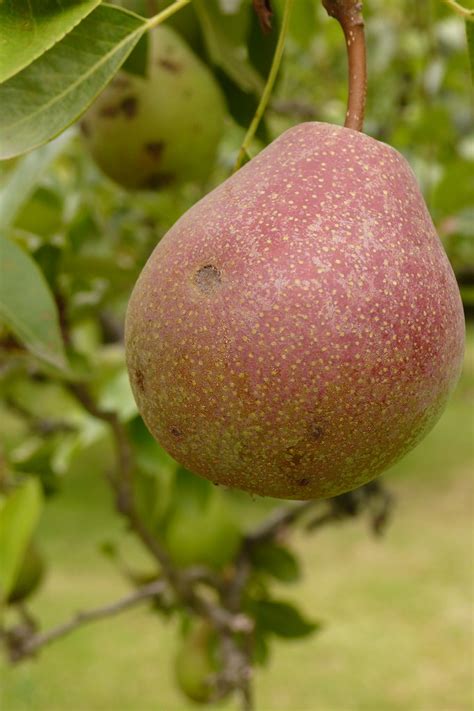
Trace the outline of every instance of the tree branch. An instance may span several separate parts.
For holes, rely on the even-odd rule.
[[[78,628],[96,621],[114,616],[154,597],[162,595],[166,591],[168,583],[163,580],[157,580],[112,603],[83,612],[79,612],[70,620],[42,633],[27,635],[15,628],[6,633],[9,652],[11,661],[17,662],[26,657],[30,657],[42,648],[69,634]]]
[[[329,15],[338,20],[343,31],[346,43],[348,62],[348,80],[349,84],[348,99],[345,126],[358,131],[362,131],[364,119],[367,85],[366,49],[363,17],[362,12],[362,0],[322,0],[323,5]]]
[[[252,621],[245,615],[232,613],[210,600],[198,594],[187,575],[174,566],[166,550],[144,524],[134,506],[132,485],[133,467],[133,455],[126,431],[115,412],[104,411],[97,406],[85,385],[76,383],[69,386],[86,410],[93,416],[106,422],[110,425],[114,437],[117,460],[117,471],[109,478],[116,493],[118,511],[126,517],[132,528],[159,564],[163,573],[183,604],[210,622],[217,631],[246,632],[253,628]]]

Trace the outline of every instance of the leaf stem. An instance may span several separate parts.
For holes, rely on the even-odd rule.
[[[171,5],[152,17],[146,22],[146,29],[152,29],[157,26],[163,22],[169,17],[191,2],[191,0],[175,0],[175,2]]]
[[[454,0],[443,0],[454,12],[464,19],[468,21],[474,21],[474,9],[470,9],[466,8],[459,3]]]
[[[339,23],[343,31],[346,43],[348,62],[348,80],[349,84],[348,101],[345,123],[345,127],[360,131],[363,127],[365,110],[367,83],[366,50],[362,4],[361,0],[322,0],[323,5],[330,16],[334,17]]]
[[[234,172],[240,168],[245,158],[248,153],[248,149],[268,104],[280,65],[283,53],[292,7],[294,0],[286,0],[284,10],[280,32],[271,67],[261,98],[252,121],[249,127],[242,143],[235,163]]]

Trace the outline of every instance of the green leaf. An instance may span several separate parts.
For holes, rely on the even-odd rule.
[[[297,0],[293,5],[291,15],[289,30],[289,35],[302,49],[307,49],[316,35],[317,25],[317,7],[320,5],[319,0]],[[281,17],[286,0],[276,0],[274,9]]]
[[[270,655],[270,647],[266,637],[264,633],[257,628],[254,638],[253,653],[253,660],[256,665],[262,666],[266,666],[269,661]]]
[[[0,3],[0,26],[2,30],[2,52],[0,56],[0,82],[4,81],[24,68],[66,35],[98,5],[101,0],[63,0],[59,3],[55,0],[6,0]]]
[[[39,519],[43,504],[43,497],[41,487],[36,479],[30,479],[6,498],[0,505],[0,597],[6,599],[14,585],[26,550]]]
[[[176,472],[173,495],[173,499],[180,508],[184,508],[202,510],[204,509],[214,489],[213,485],[208,481],[194,474],[180,465]]]
[[[122,69],[130,74],[142,77],[147,77],[149,44],[149,34],[145,33],[140,39],[122,66]]]
[[[289,583],[297,581],[300,576],[300,570],[297,558],[286,548],[280,545],[273,543],[263,543],[252,551],[252,564],[260,571],[266,573],[283,582]]]
[[[19,160],[9,174],[7,181],[0,191],[0,227],[5,228],[11,225],[15,220],[35,189],[41,176],[62,150],[71,137],[72,133],[68,132],[50,144],[42,147],[33,153]]]
[[[128,56],[146,29],[146,20],[113,6],[100,5],[57,44],[18,74],[0,86],[0,158],[7,158],[21,154],[41,145],[60,133],[81,115],[110,80]]]
[[[178,466],[176,462],[157,442],[149,432],[139,415],[127,423],[127,429],[134,451],[136,461],[139,469],[145,471],[151,475],[161,477],[164,470],[168,475],[173,476]]]
[[[240,27],[239,23],[234,22],[220,12],[217,3],[211,0],[194,0],[194,7],[200,21],[208,52],[213,63],[219,67],[245,91],[251,91],[259,93],[263,90],[264,82],[258,73],[251,65],[246,56],[244,44],[244,33],[237,31]],[[243,9],[247,10],[248,6],[242,5]]]
[[[34,192],[26,204],[25,203],[16,218],[14,224],[14,228],[43,237],[48,242],[58,231],[61,227],[63,203],[62,198],[58,192],[49,188],[40,185]],[[38,261],[36,254],[35,259]]]
[[[138,416],[127,423],[127,429],[134,452],[134,457],[137,467],[134,478],[134,487],[135,501],[139,512],[151,530],[156,530],[163,517],[167,511],[173,494],[173,490],[175,474],[178,465],[153,438],[148,431],[141,418]]]
[[[474,84],[474,22],[468,21],[466,20],[465,24],[466,26],[466,33],[468,49],[471,71],[471,77]]]
[[[257,627],[262,631],[270,633],[283,638],[297,638],[306,636],[317,630],[320,626],[318,623],[309,621],[304,618],[299,610],[291,604],[286,602],[270,600],[258,600],[252,602],[251,609],[257,623]]]
[[[442,217],[454,215],[462,210],[471,206],[473,202],[474,188],[474,172],[471,161],[458,159],[444,165],[445,170],[443,176],[433,192],[431,206],[437,217]]]
[[[2,276],[0,283],[0,317],[25,346],[37,356],[57,367],[64,368],[66,363],[56,304],[42,273],[32,258],[13,242],[0,235],[0,272]]]

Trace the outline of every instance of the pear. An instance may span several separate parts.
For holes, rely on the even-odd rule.
[[[196,505],[183,505],[178,502],[173,509],[172,515],[165,528],[163,535],[163,539],[173,562],[179,566],[187,566],[200,564],[209,566],[216,569],[220,569],[231,563],[239,548],[242,537],[229,502],[226,498],[223,489],[214,489],[202,508],[196,500]]]
[[[416,445],[436,423],[460,374],[464,341],[464,316],[456,281],[408,162],[391,147],[350,129],[310,121],[290,129],[181,217],[153,251],[132,293],[126,319],[126,346],[129,375],[140,413],[152,434],[171,455],[192,471],[215,482],[258,494],[293,499],[332,497],[372,480]]]
[[[36,590],[39,586],[44,576],[45,570],[45,566],[43,558],[38,549],[34,543],[30,543],[25,553],[14,585],[8,596],[7,601],[8,604],[17,604],[29,598]]]
[[[86,114],[81,123],[84,139],[93,157],[103,172],[119,184],[130,189],[154,189],[191,181],[201,181],[207,178],[214,164],[218,145],[223,129],[225,109],[221,92],[210,71],[193,53],[179,35],[168,27],[159,26],[150,33],[150,45],[148,49],[148,65],[146,78],[121,71],[105,89]]]
[[[190,629],[184,638],[179,648],[175,661],[175,674],[178,687],[186,696],[197,703],[209,703],[212,699],[214,688],[212,678],[217,673],[218,665],[215,656],[216,639],[215,634],[208,624],[204,622],[199,622]]]

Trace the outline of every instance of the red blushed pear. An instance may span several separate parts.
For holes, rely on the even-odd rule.
[[[370,481],[412,449],[436,423],[460,374],[464,340],[464,318],[456,281],[407,160],[391,147],[350,129],[322,123],[304,123],[284,133],[244,167],[185,213],[156,247],[137,282],[130,301],[126,323],[127,360],[133,391],[145,423],[163,447],[185,467],[217,483],[273,497],[300,499],[335,496]]]

